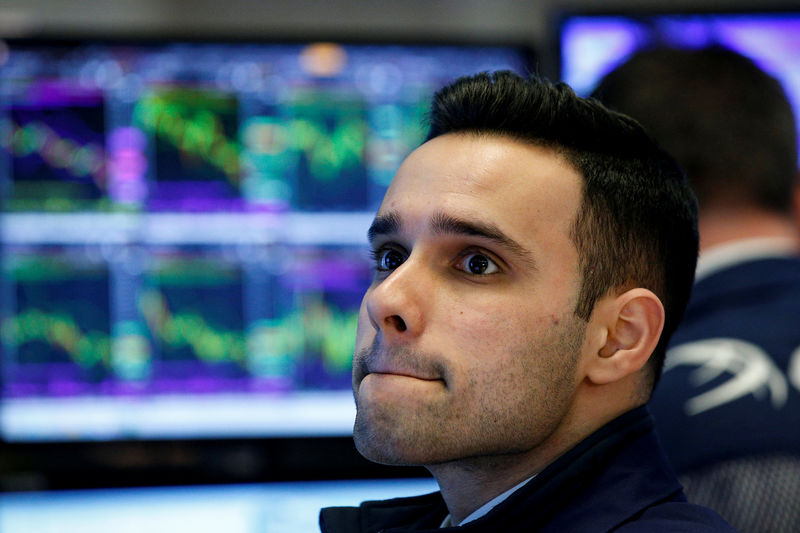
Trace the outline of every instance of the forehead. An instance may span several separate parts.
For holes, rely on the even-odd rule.
[[[503,136],[462,134],[447,134],[428,141],[412,153],[402,164],[385,197],[378,214],[400,215],[405,225],[426,224],[439,212],[465,219],[494,224],[515,239],[538,238],[548,234],[552,237],[568,237],[581,200],[582,179],[578,172],[553,150]]]

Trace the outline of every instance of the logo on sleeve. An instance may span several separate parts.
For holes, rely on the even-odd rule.
[[[685,412],[690,416],[710,410],[750,395],[761,401],[769,401],[775,410],[780,409],[787,403],[788,387],[787,377],[764,350],[755,344],[732,338],[714,338],[679,345],[669,350],[665,362],[664,373],[680,366],[689,366],[698,367],[688,375],[691,385],[699,388],[724,374],[731,377],[718,385],[689,399],[684,405]],[[800,390],[800,347],[794,352],[789,368],[789,381]]]

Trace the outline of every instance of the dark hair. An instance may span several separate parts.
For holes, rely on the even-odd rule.
[[[550,148],[564,157],[585,178],[582,204],[573,225],[572,237],[578,251],[582,282],[575,314],[588,321],[596,301],[610,291],[639,287],[649,288],[662,300],[666,313],[665,328],[651,361],[653,384],[660,374],[667,342],[683,314],[693,282],[697,256],[696,202],[681,170],[672,158],[658,147],[635,120],[607,109],[596,100],[579,98],[565,83],[553,84],[536,76],[526,79],[511,72],[496,72],[462,78],[437,92],[432,103],[428,139],[449,133],[467,132],[502,135]]]
[[[630,115],[642,123],[660,144],[674,156],[685,170],[697,195],[701,210],[710,205],[751,205],[786,214],[791,210],[792,188],[797,175],[797,132],[790,104],[780,83],[762,70],[750,59],[719,45],[696,50],[662,47],[640,50],[604,78],[592,94],[610,107]]]

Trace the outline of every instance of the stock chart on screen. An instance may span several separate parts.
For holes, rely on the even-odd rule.
[[[315,43],[42,41],[20,39],[0,42],[0,231],[2,235],[0,293],[0,438],[11,441],[34,441],[347,435],[351,431],[354,409],[349,380],[358,308],[373,275],[364,237],[374,212],[401,160],[423,140],[428,101],[437,88],[461,75],[495,69],[528,70],[525,50],[511,46],[352,44]]]

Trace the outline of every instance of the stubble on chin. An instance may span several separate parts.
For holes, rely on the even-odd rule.
[[[549,438],[560,424],[569,408],[578,358],[585,333],[585,323],[579,320],[564,320],[560,325],[539,336],[509,346],[507,352],[513,354],[509,361],[528,361],[519,366],[516,372],[473,372],[447,377],[444,357],[407,350],[380,353],[373,347],[360,351],[354,359],[354,393],[356,397],[357,413],[354,429],[354,441],[359,452],[370,460],[384,464],[429,466],[473,459],[482,464],[492,457],[500,458],[530,451]],[[394,356],[409,366],[416,364],[421,371],[432,369],[434,364],[444,378],[446,388],[444,396],[411,398],[404,402],[359,398],[358,387],[377,357]],[[520,391],[526,389],[531,392],[509,397],[509,391]]]
[[[386,422],[380,420],[377,413],[366,413],[367,407],[357,407],[357,412],[354,427],[353,435],[355,445],[360,454],[369,460],[380,464],[395,465],[406,464],[398,459],[397,455],[389,452],[393,447],[386,441],[390,438],[384,428]]]
[[[445,366],[440,356],[402,347],[385,350],[375,341],[371,346],[356,353],[353,364],[353,390],[357,410],[353,433],[356,448],[366,458],[374,462],[391,465],[422,465],[427,463],[430,453],[440,446],[430,440],[440,440],[444,429],[441,425],[443,406],[433,401],[411,405],[406,401],[391,401],[387,398],[366,398],[359,393],[363,379],[377,366],[392,366],[413,374],[442,377],[437,386],[447,387]],[[431,427],[432,420],[437,427]]]
[[[408,465],[417,464],[406,450],[419,448],[415,443],[410,442],[413,438],[407,424],[403,419],[402,406],[388,405],[383,402],[361,402],[357,401],[357,410],[353,435],[357,450],[366,458],[377,463],[391,465]]]

